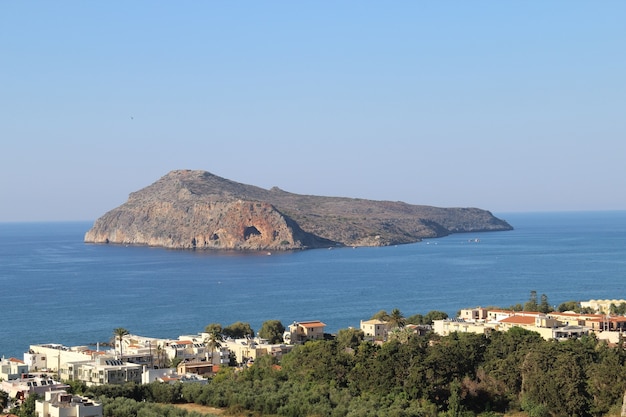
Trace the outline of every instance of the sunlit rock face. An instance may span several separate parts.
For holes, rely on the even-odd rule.
[[[85,242],[156,246],[177,249],[285,250],[341,246],[379,246],[416,242],[423,238],[438,237],[460,232],[510,230],[511,226],[484,210],[473,208],[440,208],[395,202],[291,194],[275,187],[270,190],[234,182],[203,171],[180,170],[171,172],[151,185],[130,195],[128,201],[99,218],[85,236]]]

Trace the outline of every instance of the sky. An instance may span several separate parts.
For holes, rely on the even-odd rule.
[[[293,193],[396,201],[445,207],[477,207],[496,212],[626,210],[626,1],[363,1],[319,2],[267,1],[110,1],[40,1],[0,2],[0,222],[93,220],[126,201],[129,194],[153,183],[174,169],[199,169],[235,181],[268,189],[274,186]]]

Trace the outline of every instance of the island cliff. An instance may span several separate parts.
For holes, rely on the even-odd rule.
[[[142,245],[179,249],[285,250],[343,246],[383,246],[416,242],[424,238],[442,237],[453,233],[512,230],[512,226],[487,211],[475,208],[441,208],[396,202],[293,194],[275,187],[269,190],[228,180],[204,171],[177,170],[169,173],[151,185],[129,195],[128,201],[99,218],[85,236],[85,242]]]

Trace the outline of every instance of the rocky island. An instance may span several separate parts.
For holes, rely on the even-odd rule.
[[[130,194],[128,201],[100,217],[85,235],[84,242],[151,246],[175,249],[246,250],[288,250],[345,246],[383,246],[418,242],[422,239],[440,237],[455,233],[512,230],[511,226],[488,211],[476,208],[442,208],[398,202],[294,194],[275,187],[269,190],[236,182],[200,170],[174,170],[151,185]]]

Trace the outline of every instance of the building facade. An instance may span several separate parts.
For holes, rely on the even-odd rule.
[[[284,339],[287,343],[296,344],[303,343],[309,340],[320,340],[324,338],[325,323],[319,321],[303,321],[299,322],[293,322],[289,327],[289,331],[284,334]]]
[[[364,335],[366,339],[370,339],[376,341],[384,341],[387,339],[387,335],[390,329],[390,324],[386,321],[375,319],[369,320],[360,320],[360,330],[363,331]]]
[[[77,396],[69,394],[64,390],[46,392],[43,400],[37,400],[35,403],[35,415],[38,417],[103,417],[103,409],[102,404],[93,401],[85,397]]]
[[[25,374],[28,374],[29,370],[28,366],[25,362],[15,358],[4,359],[4,356],[0,362],[0,380],[9,380],[21,378],[20,377]]]

